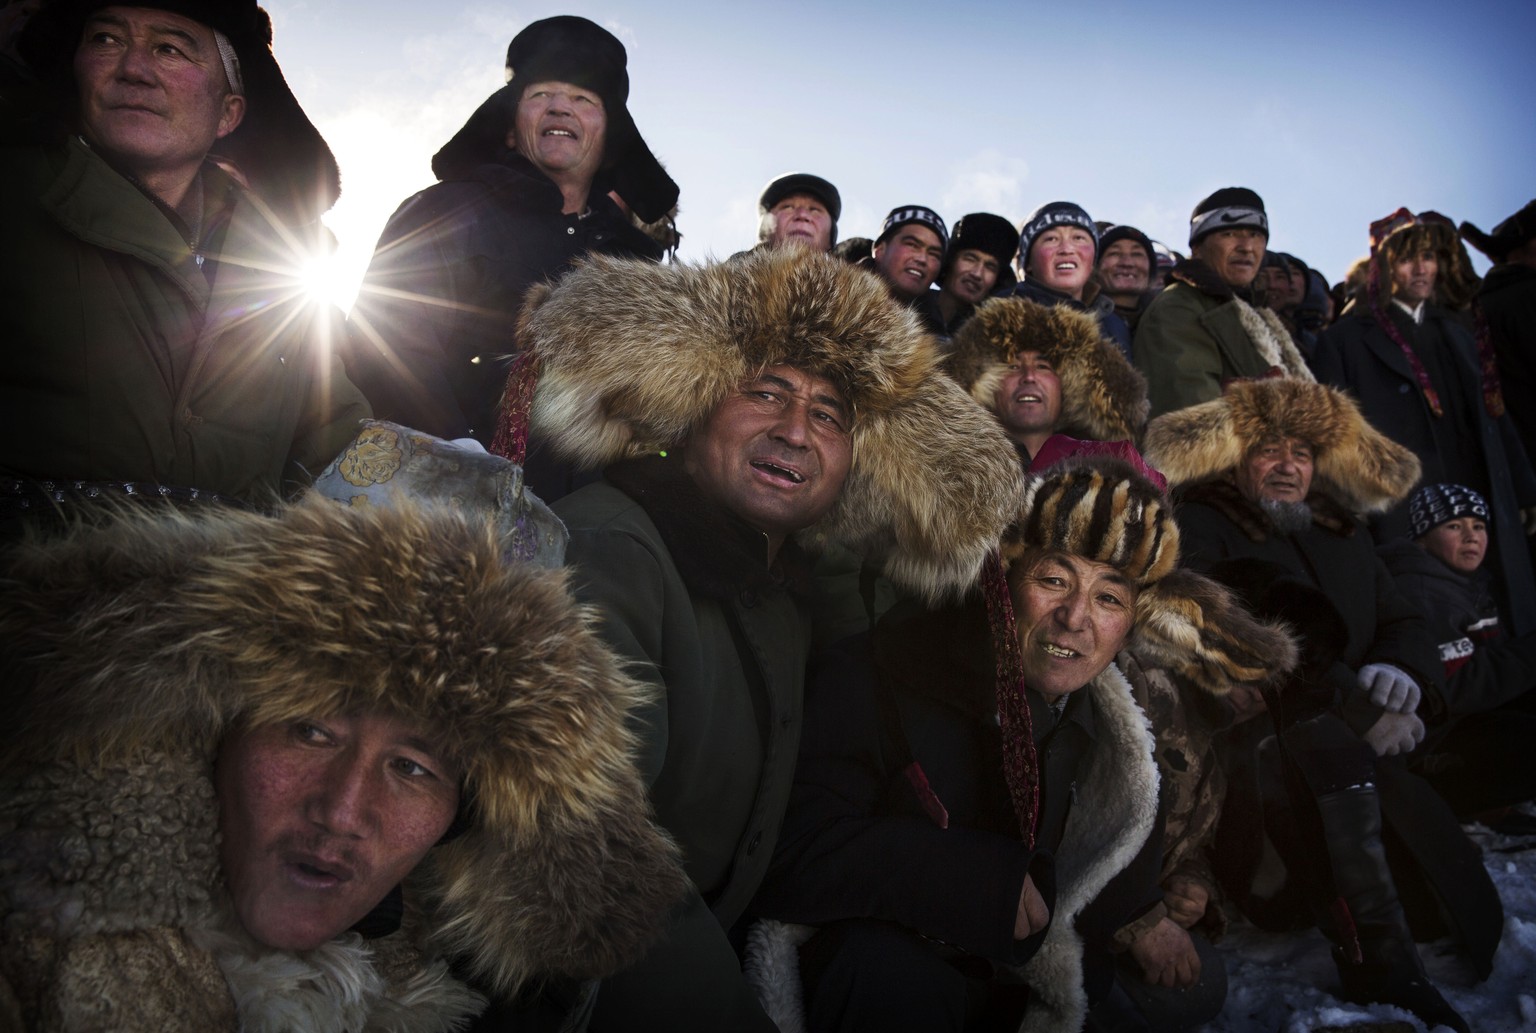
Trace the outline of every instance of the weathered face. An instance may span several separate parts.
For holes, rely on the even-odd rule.
[[[1052,433],[1060,417],[1062,398],[1060,380],[1051,363],[1035,351],[1021,352],[1000,385],[994,397],[993,407],[1006,431],[1015,438]]]
[[[1483,520],[1474,516],[1464,516],[1449,521],[1437,527],[1418,539],[1419,544],[1446,565],[1463,574],[1470,574],[1477,570],[1485,556],[1488,544],[1487,525]]]
[[[1256,278],[1266,250],[1267,240],[1264,234],[1253,228],[1240,228],[1217,230],[1205,236],[1192,249],[1193,255],[1203,261],[1228,285],[1235,288],[1247,288]]]
[[[1425,249],[1402,258],[1392,264],[1392,295],[1411,306],[1415,306],[1432,298],[1438,272],[1438,260],[1435,250]]]
[[[825,205],[819,198],[807,193],[796,193],[787,196],[774,205],[769,214],[773,221],[773,227],[768,241],[774,248],[788,243],[803,246],[819,251],[827,251],[831,245],[832,218]]]
[[[1099,272],[1107,290],[1115,294],[1140,294],[1149,289],[1151,266],[1147,253],[1135,240],[1122,239],[1116,241],[1103,251],[1099,264]]]
[[[978,304],[987,297],[995,286],[999,275],[999,263],[995,257],[979,249],[967,248],[957,252],[951,267],[941,288],[969,304]]]
[[[841,393],[828,380],[787,365],[773,365],[745,383],[690,434],[685,447],[685,466],[703,493],[776,542],[816,522],[834,506],[850,469],[852,415]]]
[[[1304,501],[1310,488],[1314,469],[1313,447],[1299,439],[1289,438],[1265,442],[1253,450],[1236,470],[1236,484],[1244,496],[1254,502],[1270,501],[1288,503]]]
[[[606,117],[603,101],[597,93],[568,83],[550,81],[532,83],[525,87],[517,107],[514,126],[506,143],[550,177],[584,179],[589,185],[603,161]]]
[[[450,827],[459,801],[458,776],[439,749],[398,718],[370,714],[240,728],[224,739],[216,767],[216,787],[220,807],[221,861],[237,916],[246,930],[261,943],[278,949],[311,950],[354,925],[400,883]]]
[[[1030,278],[1062,294],[1080,300],[1094,267],[1095,251],[1093,236],[1083,227],[1072,225],[1050,227],[1034,239],[1030,250],[1027,272]]]
[[[236,129],[244,113],[244,100],[229,93],[227,80],[212,29],[187,17],[151,8],[112,6],[98,11],[87,20],[73,63],[80,100],[81,133],[87,141],[122,169],[148,180],[168,173],[195,172],[216,140]]]
[[[872,256],[883,277],[896,291],[909,297],[919,297],[935,280],[943,258],[943,243],[935,231],[919,223],[909,223],[898,228],[890,238],[874,246]]]
[[[1027,570],[1010,578],[1026,684],[1050,701],[1082,687],[1104,670],[1123,646],[1133,624],[1137,588],[1112,566],[1071,554],[1048,553],[1035,560]]]

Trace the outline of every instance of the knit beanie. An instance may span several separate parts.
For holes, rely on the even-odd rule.
[[[1105,232],[1099,242],[1096,260],[1096,266],[1112,245],[1123,240],[1132,240],[1147,254],[1149,273],[1157,271],[1157,256],[1151,239],[1137,228],[1127,225],[1117,225]]]
[[[1457,518],[1471,516],[1488,523],[1489,511],[1485,499],[1474,490],[1459,484],[1438,483],[1420,486],[1410,498],[1408,509],[1412,538],[1420,538],[1442,525]]]
[[[1250,228],[1262,232],[1267,240],[1269,236],[1269,228],[1263,201],[1255,191],[1239,187],[1226,187],[1218,190],[1197,204],[1192,214],[1189,243],[1192,248],[1205,236],[1220,229],[1235,228]]]
[[[1071,202],[1057,201],[1040,206],[1030,215],[1021,228],[1018,255],[1020,269],[1027,270],[1030,251],[1034,241],[1040,234],[1053,227],[1065,225],[1075,226],[1086,230],[1093,238],[1096,257],[1099,249],[1099,230],[1092,218],[1082,207]]]
[[[948,230],[942,218],[932,209],[918,205],[904,205],[891,210],[884,221],[880,235],[875,240],[876,245],[882,244],[892,236],[903,226],[912,223],[918,223],[925,226],[937,234],[942,248],[948,250]]]

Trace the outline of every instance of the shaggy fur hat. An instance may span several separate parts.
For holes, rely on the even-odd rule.
[[[1034,351],[1050,362],[1061,382],[1062,404],[1059,432],[1093,440],[1136,440],[1149,414],[1146,379],[1112,342],[1103,337],[1093,316],[1062,305],[1050,307],[1020,297],[993,298],[982,303],[954,337],[948,363],[951,374],[978,404],[992,411],[997,390],[1022,352]]]
[[[1179,533],[1170,504],[1158,488],[1121,459],[1105,456],[1072,458],[1028,479],[1021,515],[1000,543],[1000,556],[1007,571],[1045,551],[1065,552],[1114,567],[1139,587],[1130,648],[1217,694],[1227,691],[1232,682],[1264,682],[1280,676],[1296,664],[1295,646],[1281,626],[1257,621],[1219,585],[1198,574],[1178,569]]]
[[[493,525],[446,508],[344,506],[313,496],[269,516],[231,511],[127,513],[102,528],[80,528],[58,540],[28,542],[11,553],[0,570],[0,670],[5,671],[9,714],[0,733],[0,769],[62,761],[85,767],[127,764],[147,751],[204,758],[210,767],[226,731],[241,722],[270,723],[366,711],[384,711],[432,729],[462,773],[466,831],[430,850],[404,884],[408,903],[421,913],[432,951],[461,958],[489,988],[508,995],[529,979],[557,974],[589,979],[617,971],[645,952],[686,885],[673,844],[648,820],[647,793],[635,766],[631,715],[646,697],[595,634],[595,614],[573,602],[563,572],[504,562]]]
[[[901,585],[932,595],[970,586],[998,535],[1016,512],[1022,477],[1015,452],[993,417],[977,408],[940,369],[937,348],[909,310],[892,302],[880,280],[829,256],[792,249],[755,252],[730,262],[701,266],[667,266],[592,255],[554,286],[536,286],[528,295],[516,337],[539,367],[529,415],[530,434],[547,439],[557,453],[590,468],[676,446],[745,380],[772,364],[787,364],[825,377],[837,385],[853,410],[852,468],[834,510],[798,537],[803,544],[837,543],[859,555],[883,557],[886,574]]]
[[[1468,221],[1460,223],[1460,235],[1495,263],[1506,262],[1510,253],[1536,238],[1536,198],[1495,226],[1492,233],[1487,233]]]
[[[137,0],[129,6],[171,11],[224,34],[233,49],[246,101],[245,115],[237,129],[214,143],[209,155],[232,163],[255,191],[279,210],[315,219],[333,206],[340,195],[340,172],[331,150],[300,106],[286,82],[272,52],[272,24],[268,13],[253,0]],[[16,46],[36,74],[69,109],[62,116],[73,122],[78,101],[72,63],[87,18],[112,0],[58,0],[42,6],[22,31]]]
[[[1286,378],[1232,382],[1220,398],[1160,416],[1149,423],[1145,440],[1145,455],[1168,479],[1171,489],[1228,475],[1260,444],[1279,438],[1295,438],[1309,443],[1314,451],[1314,486],[1353,512],[1383,512],[1402,501],[1420,477],[1420,463],[1412,452],[1374,429],[1364,418],[1356,402],[1337,388]]]
[[[1010,264],[1018,246],[1019,234],[1010,221],[1001,216],[984,212],[966,214],[955,223],[948,247],[936,281],[942,285],[953,266],[959,252],[968,249],[979,250],[993,257],[998,262],[998,277],[992,293],[1000,294],[1016,285],[1016,278]]]

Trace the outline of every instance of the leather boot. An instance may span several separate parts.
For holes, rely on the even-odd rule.
[[[1381,836],[1382,826],[1380,806],[1375,786],[1368,783],[1319,796],[1317,801],[1336,892],[1347,907],[1353,930],[1337,919],[1320,923],[1336,944],[1332,953],[1341,977],[1344,998],[1358,1003],[1386,1003],[1414,1012],[1430,1029],[1439,1024],[1461,1033],[1469,1033],[1469,1027],[1428,979],[1413,939],[1386,858]],[[1353,955],[1356,935],[1360,953],[1358,961]]]

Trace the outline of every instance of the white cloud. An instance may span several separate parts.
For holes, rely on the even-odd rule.
[[[982,210],[1005,214],[1021,210],[1023,206],[1023,189],[1030,176],[1029,164],[1023,159],[1006,155],[996,149],[987,149],[953,165],[941,202],[944,211],[962,213]]]

